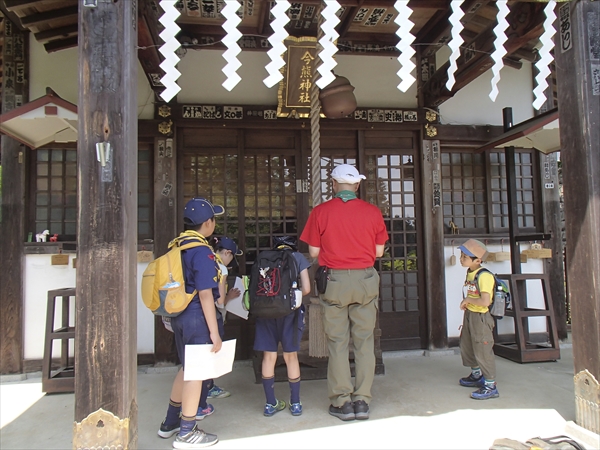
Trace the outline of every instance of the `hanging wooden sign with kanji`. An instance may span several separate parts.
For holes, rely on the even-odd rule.
[[[299,38],[289,37],[284,42],[287,48],[284,58],[286,62],[284,69],[284,77],[279,86],[277,117],[309,117],[310,113],[310,93],[312,88],[314,68],[316,57],[316,39],[311,37],[305,37]]]

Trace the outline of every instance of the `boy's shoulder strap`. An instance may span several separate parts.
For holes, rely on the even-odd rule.
[[[473,283],[477,283],[479,277],[482,272],[487,272],[491,273],[492,272],[483,267],[480,267],[475,274],[475,276],[473,280]],[[466,282],[468,281],[469,271],[469,269],[467,269],[465,281]]]
[[[187,249],[199,246],[206,246],[212,249],[205,237],[194,231],[188,230],[189,231],[182,232],[179,236],[175,238],[169,243],[168,248],[170,249],[176,246],[180,248],[180,250],[187,250]]]
[[[481,267],[476,273],[475,275],[474,282],[479,289],[478,281],[479,277],[482,273],[486,273],[486,272],[492,275],[494,279],[494,283],[496,283],[496,277],[494,273],[493,273],[488,269],[484,267]]]
[[[486,272],[491,274],[491,275],[495,277],[495,275],[488,269],[484,267],[480,267],[480,269],[476,272],[475,276],[475,280],[476,282],[481,274]]]

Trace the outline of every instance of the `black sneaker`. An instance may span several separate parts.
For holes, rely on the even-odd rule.
[[[480,387],[484,386],[485,382],[485,379],[482,375],[478,378],[474,377],[472,373],[467,377],[461,378],[459,379],[459,383],[461,386],[468,387]]]
[[[165,425],[165,422],[161,423],[160,427],[158,431],[158,436],[165,439],[169,438],[180,431],[180,423],[178,420],[175,424],[171,425]]]
[[[365,420],[369,419],[369,405],[363,400],[359,400],[355,402],[354,401],[354,406],[355,418],[358,420]]]
[[[355,419],[354,405],[350,402],[346,402],[342,407],[336,407],[330,404],[329,410],[329,414],[338,418],[343,421],[350,421]]]

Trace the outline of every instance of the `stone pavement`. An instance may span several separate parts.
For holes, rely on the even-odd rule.
[[[304,408],[303,416],[293,418],[287,409],[269,418],[263,416],[264,396],[261,385],[254,383],[254,373],[250,361],[236,362],[233,372],[217,380],[218,385],[233,392],[230,398],[211,400],[217,412],[200,422],[201,428],[218,435],[220,440],[213,448],[256,448],[299,449],[314,448],[347,449],[382,448],[411,449],[488,449],[496,438],[509,438],[523,441],[538,436],[547,437],[564,434],[578,438],[587,448],[600,448],[598,436],[575,425],[575,408],[573,378],[573,358],[570,343],[561,346],[561,359],[555,362],[519,364],[502,358],[497,358],[499,398],[482,401],[473,400],[468,396],[472,389],[459,386],[458,379],[468,374],[455,350],[428,352],[421,351],[387,352],[383,355],[386,374],[375,378],[370,421],[343,422],[329,415],[326,380],[311,380],[302,382],[301,396]],[[43,395],[39,374],[29,374],[27,379],[14,381],[15,377],[3,376],[0,380],[0,449],[71,449],[72,441],[74,395],[70,394]],[[172,439],[160,439],[156,432],[164,416],[176,368],[140,367],[138,375],[138,448],[143,449],[171,449]],[[288,383],[280,382],[275,384],[278,398],[289,401]]]

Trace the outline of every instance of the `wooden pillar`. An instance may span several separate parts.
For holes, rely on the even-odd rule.
[[[87,7],[79,1],[79,30],[78,171],[78,211],[75,346],[75,415],[73,448],[137,448],[137,320],[136,316],[137,290],[137,135],[137,0],[124,1],[98,0],[96,7]],[[111,151],[104,163],[97,160],[97,143],[110,143]]]
[[[558,337],[561,341],[568,339],[565,282],[562,227],[562,213],[560,205],[560,183],[558,171],[558,153],[543,154],[538,151],[540,160],[542,211],[543,223],[544,227],[543,233],[549,235],[550,239],[544,243],[545,247],[551,249],[553,257],[544,259],[544,273],[548,274],[550,290],[552,293],[554,312]],[[548,87],[545,91],[546,101],[536,115],[542,114],[557,107],[556,90],[556,71],[554,63],[552,72],[547,78]],[[538,71],[534,65],[533,70],[533,78],[534,86],[538,86],[535,81]]]
[[[23,320],[23,300],[24,266],[23,243],[25,239],[24,225],[25,221],[26,149],[24,145],[3,134],[0,138],[2,161],[2,188],[0,230],[0,252],[2,256],[3,268],[0,272],[0,328],[2,335],[0,342],[0,374],[22,373],[23,369],[24,331]],[[1,113],[7,112],[28,102],[28,33],[21,31],[5,15],[4,20],[3,44],[1,56],[2,66]]]
[[[427,310],[428,348],[431,350],[448,348],[447,314],[446,305],[444,248],[444,229],[441,190],[441,153],[439,140],[423,140],[422,173],[424,244],[425,255],[422,260],[426,261],[423,279],[432,280],[427,285]]]
[[[551,239],[544,244],[552,250],[552,258],[544,259],[544,273],[548,274],[550,289],[552,293],[554,311],[558,336],[560,340],[568,339],[565,286],[565,280],[563,258],[562,226],[560,204],[557,153],[540,154],[542,179],[541,184],[542,193],[544,233],[550,235]]]
[[[161,138],[155,138],[154,155],[154,224],[154,257],[159,257],[167,252],[169,242],[178,235],[178,219],[181,214],[177,204],[177,184],[176,180],[177,168],[177,157],[176,144],[172,127],[172,122],[170,118],[164,120],[164,130],[171,130]],[[173,333],[165,329],[161,316],[155,316],[154,348],[155,352],[155,363],[177,363],[177,357]],[[165,105],[169,112],[169,118],[172,110]]]
[[[511,262],[511,273],[516,274],[521,274],[520,248],[516,238],[519,233],[517,202],[516,172],[515,155],[515,150],[514,146],[505,147],[505,159],[508,209]],[[512,108],[507,107],[503,109],[503,125],[505,133],[513,126]],[[524,288],[523,289],[521,298],[526,299]]]
[[[558,9],[559,25],[556,40],[555,54],[557,71],[561,146],[561,159],[563,163],[564,198],[566,226],[566,242],[568,286],[568,295],[572,309],[572,334],[575,374],[576,421],[579,425],[596,433],[600,432],[600,322],[600,213],[600,164],[600,49],[599,45],[600,1],[582,0],[563,4]]]

